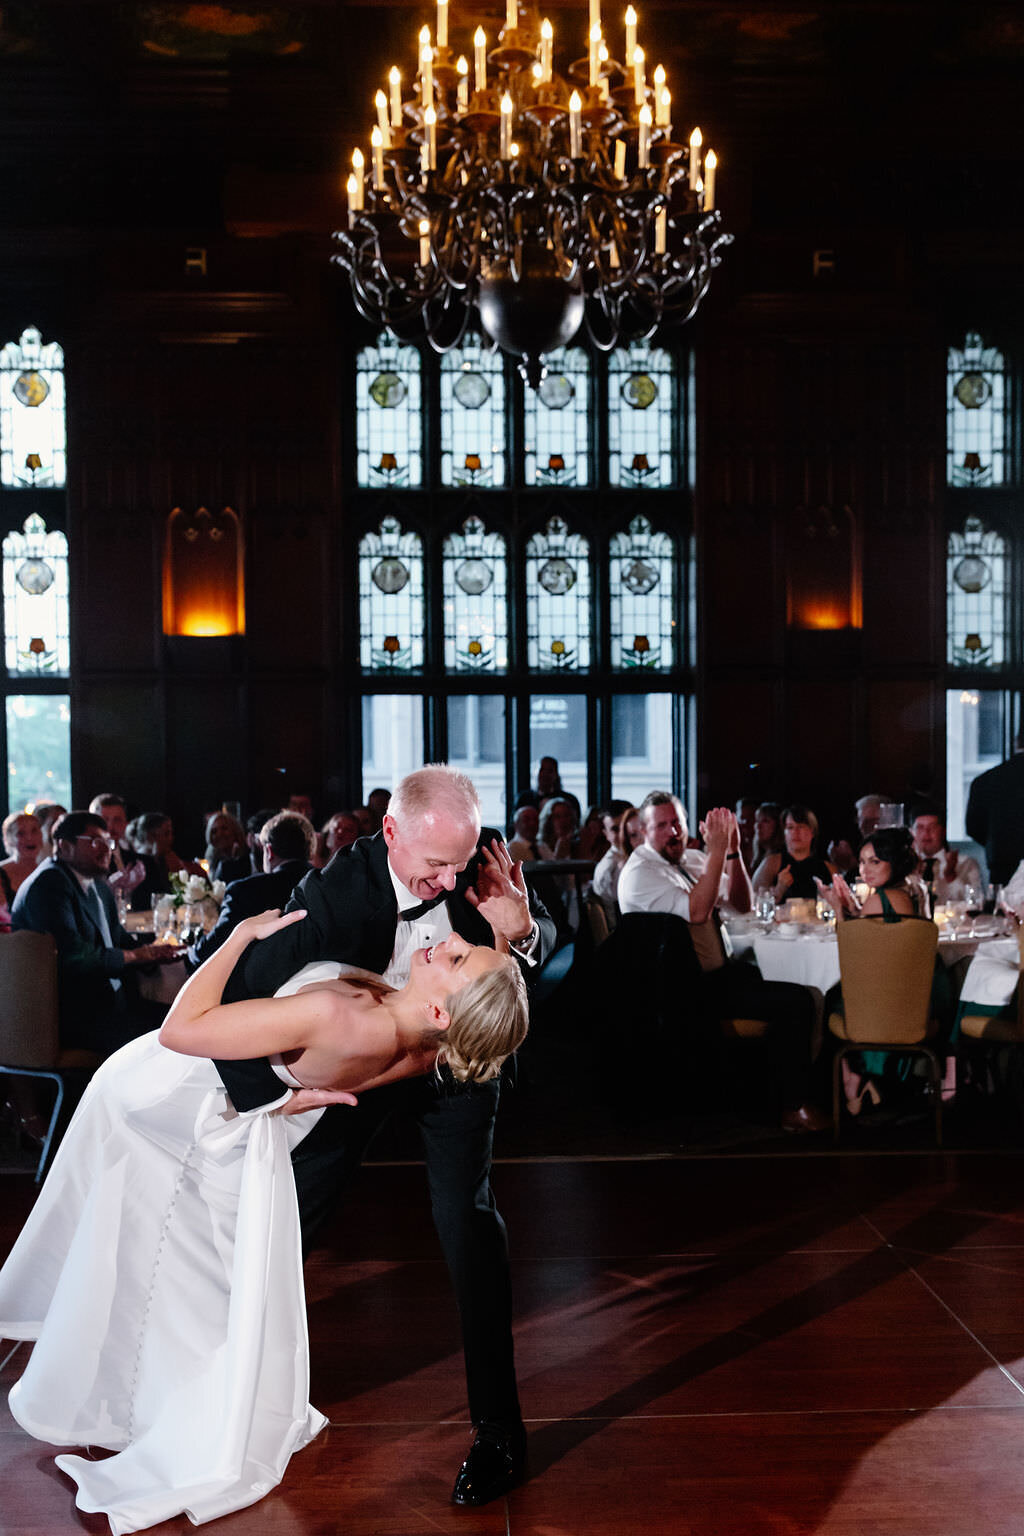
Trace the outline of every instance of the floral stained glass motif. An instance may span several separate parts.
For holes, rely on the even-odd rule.
[[[526,550],[527,651],[529,668],[542,671],[579,671],[590,667],[592,614],[588,540],[582,535],[570,532],[563,519],[556,516],[549,520],[544,531],[530,537]]]
[[[67,538],[61,531],[48,532],[43,519],[34,513],[26,519],[22,532],[12,532],[3,539],[3,570],[5,661],[8,674],[68,676],[70,665]]]
[[[504,370],[501,354],[485,352],[478,337],[468,335],[461,347],[442,355],[440,377],[441,438],[441,484],[448,487],[502,487],[506,481],[506,459],[505,436],[506,402]]]
[[[1005,482],[1006,406],[1005,366],[1002,352],[985,345],[978,333],[968,333],[962,348],[950,348],[947,361],[947,481],[953,487],[1001,485]]]
[[[65,401],[62,347],[56,343],[43,344],[39,330],[31,326],[23,332],[18,343],[8,342],[0,351],[0,483],[10,488],[63,488],[66,478]]]
[[[479,517],[471,516],[463,523],[461,531],[448,534],[443,542],[443,566],[445,666],[448,671],[475,672],[505,671],[507,667],[507,570],[505,538],[499,533],[488,533]]]
[[[609,478],[611,485],[636,489],[669,487],[675,482],[673,423],[676,412],[676,387],[675,362],[670,353],[642,341],[614,351],[609,359],[608,380]]]
[[[586,486],[590,480],[589,449],[589,362],[586,352],[580,348],[564,348],[546,358],[548,370],[538,390],[527,389],[524,394],[525,483],[529,486]]]
[[[365,533],[359,544],[360,630],[360,664],[364,672],[405,673],[422,668],[424,656],[424,581],[422,540],[416,532],[404,531],[397,519],[389,517],[382,521],[378,530]]]
[[[421,357],[415,346],[403,345],[384,332],[373,346],[365,347],[358,355],[356,369],[356,393],[357,481],[361,488],[419,488],[422,484]]]
[[[988,529],[976,518],[967,518],[961,532],[951,532],[947,547],[947,643],[949,664],[967,668],[1000,666],[1006,659],[1007,595],[1006,541],[997,533]]]
[[[611,540],[609,581],[612,666],[617,669],[665,670],[674,666],[677,623],[672,539],[665,533],[652,533],[650,522],[642,515],[630,521],[628,531],[616,533]]]

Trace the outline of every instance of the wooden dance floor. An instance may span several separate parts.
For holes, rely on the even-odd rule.
[[[810,1536],[1020,1536],[1024,1515],[1024,1156],[1007,1152],[839,1156],[808,1150],[796,1156],[516,1161],[496,1167],[496,1188],[511,1236],[521,1390],[530,1436],[532,1476],[506,1499],[478,1511],[455,1510],[446,1499],[469,1440],[459,1339],[447,1278],[438,1259],[419,1166],[378,1165],[365,1168],[329,1247],[307,1269],[314,1403],[330,1416],[330,1429],[292,1462],[284,1484],[258,1505],[211,1527],[238,1536],[499,1536]],[[3,1397],[0,1415],[0,1531],[3,1536],[58,1536],[107,1530],[105,1519],[76,1513],[70,1483],[52,1465],[51,1452],[14,1426]],[[0,1176],[0,1250],[6,1251],[32,1201],[32,1185],[24,1172]],[[4,1389],[18,1373],[9,1343],[2,1348]],[[183,1518],[154,1528],[164,1536],[193,1530]]]

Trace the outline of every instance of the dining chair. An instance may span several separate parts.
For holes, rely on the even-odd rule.
[[[838,923],[837,931],[843,1007],[829,1014],[828,1029],[840,1041],[833,1060],[833,1109],[835,1141],[839,1141],[841,1128],[841,1073],[843,1060],[849,1054],[865,1050],[922,1056],[928,1065],[928,1083],[934,1107],[936,1144],[942,1146],[942,1059],[929,1043],[939,1031],[939,1021],[933,1016],[931,994],[937,948],[937,930],[931,921],[909,917],[894,923],[871,917]]]
[[[96,1053],[84,1050],[60,1050],[56,945],[51,935],[21,930],[0,937],[0,1074],[11,1077],[52,1081],[55,1086],[55,1098],[35,1173],[35,1182],[39,1184],[47,1167],[69,1084],[81,1087],[102,1060]]]
[[[1011,1111],[1016,1114],[1022,1091],[1022,1063],[1018,1052],[1013,1048],[1024,1046],[1024,990],[1020,978],[1024,973],[1024,925],[1016,932],[1019,951],[1017,987],[1010,1004],[996,1015],[965,1010],[959,1017],[958,1053],[969,1068],[969,1081],[985,1084],[984,1092],[993,1091],[1008,1101]],[[984,1071],[973,1070],[981,1066],[980,1057],[985,1057]]]

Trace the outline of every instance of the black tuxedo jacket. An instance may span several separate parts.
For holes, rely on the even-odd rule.
[[[1009,759],[978,776],[970,786],[965,821],[968,834],[985,848],[989,880],[997,884],[1007,884],[1024,855],[1024,753],[1017,753]]]
[[[217,950],[237,925],[246,918],[273,908],[285,908],[296,885],[309,871],[311,866],[304,860],[288,860],[270,872],[256,874],[233,881],[227,886],[216,926],[189,948],[188,957],[190,968],[195,968]]]
[[[388,868],[386,842],[380,833],[339,850],[323,871],[312,870],[296,887],[286,909],[306,908],[307,918],[248,948],[229,979],[223,994],[226,1003],[252,996],[269,996],[302,967],[315,961],[329,959],[360,966],[378,974],[384,973],[393,952],[398,919],[397,899]],[[216,1063],[235,1108],[242,1112],[281,1097],[282,1083],[265,1059]],[[492,829],[482,829],[477,853],[460,876],[446,904],[453,929],[469,942],[494,947],[491,928],[467,900],[464,891],[476,884],[481,849],[501,835]],[[531,894],[531,913],[540,930],[535,960],[538,967],[555,948],[555,927],[544,906]]]

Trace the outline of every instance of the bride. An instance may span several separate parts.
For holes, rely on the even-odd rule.
[[[0,1338],[36,1341],[23,1375],[10,1392],[11,1412],[25,1431],[50,1444],[105,1449],[109,1457],[60,1455],[55,1463],[77,1483],[80,1510],[106,1513],[113,1536],[146,1528],[183,1512],[196,1525],[252,1504],[280,1482],[291,1454],[306,1445],[328,1421],[308,1403],[308,1350],[297,1207],[289,1154],[331,1102],[355,1104],[358,1091],[435,1070],[442,1061],[460,1082],[494,1077],[527,1033],[527,1004],[520,970],[509,956],[451,937],[414,955],[409,983],[396,992],[375,976],[346,967],[308,967],[275,997],[221,1005],[221,990],[247,945],[306,917],[297,911],[247,919],[184,985],[159,1032],[131,1042],[101,1065],[87,1089],[33,1210],[0,1274]],[[243,1059],[267,1054],[284,1082],[298,1090],[284,1111],[236,1115],[210,1058]]]

